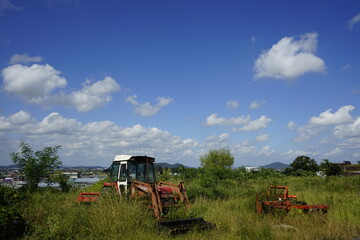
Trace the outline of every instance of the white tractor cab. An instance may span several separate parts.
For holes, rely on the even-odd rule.
[[[155,158],[146,156],[119,155],[116,155],[113,161],[111,166],[106,171],[109,175],[111,183],[105,184],[104,183],[104,187],[107,187],[111,185],[115,188],[120,195],[128,191],[133,180],[145,183],[151,183],[156,182],[156,179],[154,166]]]

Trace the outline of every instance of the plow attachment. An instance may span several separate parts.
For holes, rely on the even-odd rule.
[[[323,213],[327,213],[329,206],[326,204],[322,204],[310,205],[305,202],[297,200],[297,196],[288,194],[288,187],[282,186],[269,186],[267,194],[256,194],[256,212],[259,214],[265,213],[269,213],[273,212],[277,210],[284,210],[288,212],[292,209],[299,209],[306,213],[310,211],[322,211]]]
[[[80,192],[80,193],[77,200],[79,202],[77,203],[83,204],[87,204],[97,201],[100,195],[100,193],[96,192],[98,193],[88,193]]]
[[[167,221],[162,221],[158,223],[158,226],[160,230],[168,231],[171,234],[176,235],[174,234],[184,233],[191,230],[204,230],[211,229],[215,227],[215,224],[210,223],[206,221],[202,218],[188,218],[190,219],[186,219]]]

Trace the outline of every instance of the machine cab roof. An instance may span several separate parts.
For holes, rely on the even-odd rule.
[[[107,171],[112,182],[117,182],[119,186],[122,185],[126,185],[130,184],[132,180],[135,180],[148,183],[156,181],[155,171],[154,166],[155,158],[146,156],[121,155],[116,155],[110,167]]]
[[[125,155],[116,155],[114,158],[113,162],[120,161],[130,161],[143,162],[147,162],[151,163],[155,162],[155,158],[151,157],[144,155],[146,156],[141,156]]]

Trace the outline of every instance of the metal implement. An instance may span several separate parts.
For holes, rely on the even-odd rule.
[[[256,194],[256,212],[259,214],[265,213],[269,213],[273,212],[277,210],[284,210],[288,212],[293,208],[302,210],[306,213],[310,211],[321,211],[325,214],[330,207],[326,204],[309,205],[305,202],[297,200],[297,196],[288,194],[288,186],[275,186],[269,185],[267,194]]]
[[[100,196],[100,193],[96,192],[97,193],[88,193],[80,192],[77,200],[79,202],[77,203],[84,204],[89,204],[89,203],[97,201]]]
[[[131,200],[137,199],[143,202],[148,209],[152,210],[160,229],[165,229],[172,234],[183,232],[193,229],[210,229],[216,225],[199,218],[179,219],[171,221],[166,221],[166,215],[171,211],[180,208],[190,209],[190,204],[183,181],[177,184],[161,181],[156,181],[155,169],[154,165],[155,159],[151,157],[145,156],[116,155],[110,168],[105,171],[109,174],[110,181],[103,184],[102,193],[114,193],[120,196],[125,195]],[[79,193],[78,202],[85,203],[95,202],[101,193]]]
[[[180,220],[168,221],[162,221],[158,223],[158,225],[159,229],[167,231],[171,234],[176,234],[186,232],[190,230],[196,229],[197,230],[204,230],[211,229],[215,227],[215,224],[210,223],[206,221],[202,218],[191,218],[189,219]]]

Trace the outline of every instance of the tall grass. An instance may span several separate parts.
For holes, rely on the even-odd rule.
[[[350,239],[360,235],[360,177],[335,177],[329,178],[307,177],[298,178],[292,177],[270,178],[250,178],[246,180],[236,180],[226,181],[221,185],[216,184],[212,187],[217,190],[204,188],[201,182],[195,180],[186,184],[192,203],[190,212],[178,217],[202,217],[206,220],[217,225],[214,230],[200,232],[194,231],[186,234],[173,237],[164,232],[159,232],[156,227],[156,222],[150,211],[141,202],[122,199],[112,196],[105,197],[95,204],[87,205],[80,205],[76,203],[77,192],[64,193],[44,192],[32,194],[23,215],[30,226],[24,239],[180,239],[289,239],[293,240],[302,239]],[[312,204],[326,203],[330,205],[329,214],[316,213],[304,214],[297,211],[292,211],[288,214],[264,215],[257,215],[254,210],[256,193],[264,192],[269,184],[289,186],[290,194],[297,195],[299,200]]]

